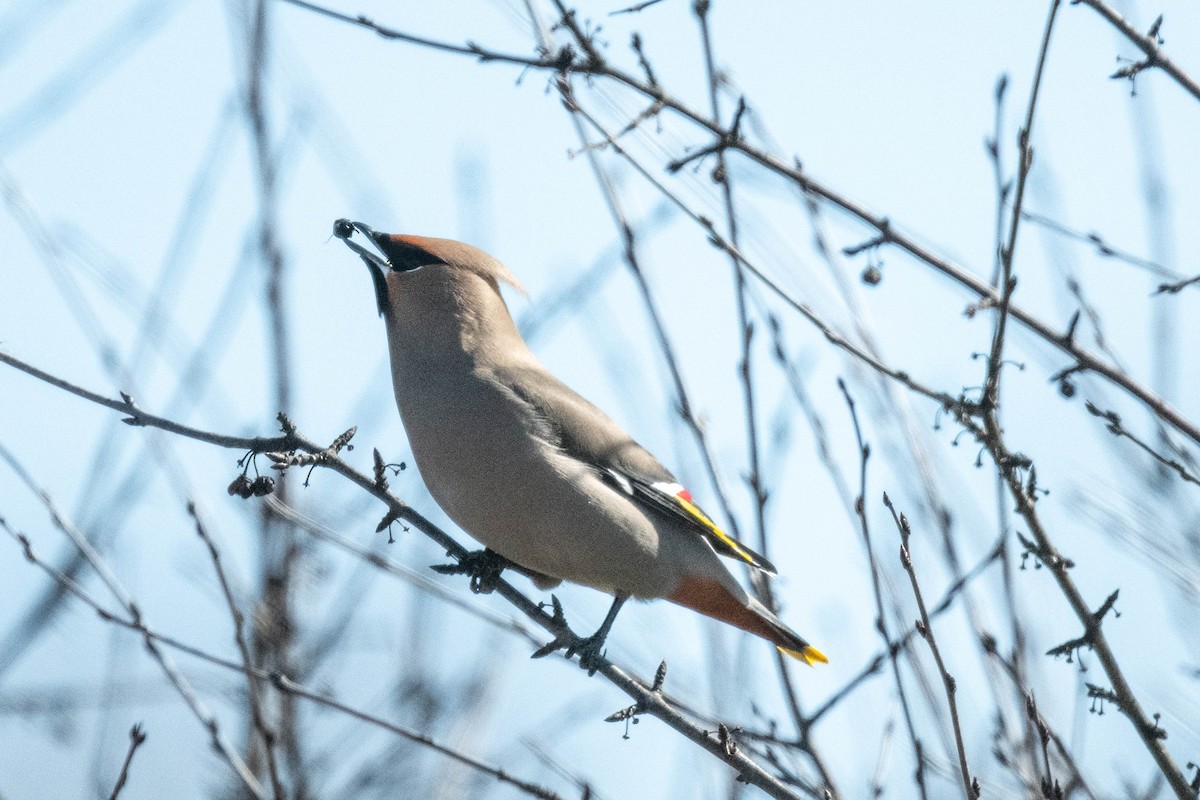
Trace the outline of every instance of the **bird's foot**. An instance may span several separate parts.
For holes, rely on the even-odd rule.
[[[434,565],[430,568],[441,574],[449,575],[464,574],[470,576],[470,587],[472,592],[478,594],[488,594],[494,591],[504,569],[510,565],[508,561],[490,549],[468,552],[455,563]]]
[[[602,649],[607,635],[598,633],[592,636],[582,639],[577,638],[575,644],[567,648],[565,657],[569,658],[578,652],[580,668],[587,670],[589,676],[594,675],[597,670],[606,663],[605,658],[606,651]]]
[[[530,658],[541,658],[559,650],[564,650],[564,657],[569,659],[578,654],[580,668],[587,670],[589,676],[594,675],[597,670],[605,664],[605,651],[602,649],[608,632],[608,625],[604,626],[590,637],[583,638],[572,632],[567,625],[561,604],[555,595],[551,595],[552,615],[554,621],[560,626],[561,632],[551,641],[534,652]]]

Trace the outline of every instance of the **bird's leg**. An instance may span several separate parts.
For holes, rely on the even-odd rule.
[[[553,613],[554,618],[564,629],[555,639],[532,654],[531,658],[540,658],[560,649],[565,649],[565,656],[569,659],[578,652],[581,668],[587,669],[589,676],[594,674],[601,665],[604,653],[601,649],[620,609],[628,599],[628,595],[617,594],[602,624],[592,636],[585,638],[577,637],[567,626],[561,606],[556,597],[552,595]]]
[[[588,670],[589,675],[594,674],[599,666],[604,654],[602,650],[603,645],[620,609],[628,599],[627,595],[617,594],[602,624],[593,635],[568,648],[566,654],[568,658],[575,652],[579,653],[581,667]]]
[[[504,569],[513,565],[506,559],[490,549],[468,552],[455,563],[438,565],[432,565],[431,569],[441,574],[451,575],[456,574],[467,574],[470,578],[470,587],[472,592],[478,594],[488,594],[494,591]]]

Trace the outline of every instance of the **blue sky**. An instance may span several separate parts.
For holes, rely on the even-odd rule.
[[[240,258],[258,223],[253,156],[240,103],[244,58],[241,12],[227,4],[12,2],[0,7],[0,347],[97,392],[131,391],[141,405],[210,429],[249,435],[274,431],[261,266]],[[593,266],[603,275],[593,293],[540,327],[532,345],[549,367],[615,417],[674,469],[708,508],[719,507],[692,440],[677,427],[671,383],[580,141],[547,75],[413,47],[281,3],[271,5],[270,130],[280,169],[276,231],[283,246],[296,382],[291,416],[315,439],[359,425],[355,462],[366,469],[373,446],[395,461],[409,458],[386,378],[384,338],[365,271],[329,231],[343,215],[392,231],[461,238],[493,252],[519,275],[530,297],[509,296],[515,317],[528,319]],[[1010,76],[1000,144],[1010,174],[1046,12],[1045,4],[717,4],[712,13],[725,119],[744,94],[751,138],[986,279],[994,250],[996,188],[983,143],[994,127],[996,79]],[[384,579],[368,581],[345,556],[315,548],[300,597],[303,619],[319,631],[342,602],[359,604],[345,646],[316,679],[356,704],[387,707],[390,676],[409,667],[452,692],[487,662],[488,720],[475,731],[438,730],[470,750],[550,782],[549,771],[515,741],[539,738],[611,797],[728,796],[729,771],[649,720],[626,741],[602,717],[627,703],[615,689],[556,660],[528,662],[528,646]],[[1083,397],[1118,411],[1149,440],[1155,428],[1125,397],[1086,377],[1072,402],[1047,382],[1064,357],[1018,330],[1009,350],[1027,369],[1007,371],[1004,420],[1013,446],[1031,455],[1050,494],[1040,507],[1094,606],[1119,585],[1121,618],[1106,628],[1148,709],[1161,711],[1178,762],[1198,758],[1196,645],[1180,634],[1196,613],[1195,486],[1152,495],[1129,477],[1147,465],[1083,411]],[[234,651],[211,568],[183,510],[185,494],[205,506],[246,596],[255,586],[254,508],[224,495],[239,454],[120,426],[114,416],[7,369],[0,371],[0,439],[85,528],[108,541],[108,556],[158,627],[226,654]],[[1199,104],[1159,73],[1130,84],[1106,78],[1134,49],[1087,7],[1064,5],[1054,35],[1033,138],[1035,158],[1025,207],[1187,276],[1200,272]],[[0,794],[7,798],[84,795],[116,774],[128,724],[143,719],[151,736],[124,797],[200,796],[228,776],[136,642],[74,606],[0,680],[0,695],[118,686],[134,695],[102,715],[84,702],[65,734],[40,717],[1,716]],[[962,315],[973,298],[899,252],[882,249],[883,281],[872,289],[857,281],[868,256],[838,257],[833,271],[813,251],[813,224],[792,187],[732,158],[746,254],[848,336],[870,335],[888,362],[952,394],[981,382],[992,317]],[[880,648],[860,539],[783,376],[772,366],[764,321],[756,336],[757,390],[772,497],[768,519],[785,618],[832,657],[829,668],[796,673],[807,706],[825,699]],[[879,391],[877,381],[757,286],[753,305],[776,313],[843,472],[856,484],[854,436],[835,379],[844,375],[858,398],[873,451],[868,512],[898,598],[910,605],[879,493],[886,489],[913,517],[927,594],[938,598],[950,580],[903,431],[923,443],[934,482],[949,500],[965,565],[984,555],[997,534],[993,480],[927,400]],[[642,261],[740,519],[750,524],[736,322],[729,262],[610,149],[597,152],[638,230]],[[1134,377],[1158,388],[1190,418],[1200,417],[1195,351],[1200,291],[1150,297],[1160,278],[1027,224],[1018,245],[1018,302],[1062,330],[1080,303],[1066,288],[1074,276],[1101,320],[1103,342]],[[788,727],[767,646],[659,604],[630,607],[616,625],[609,652],[646,677],[667,657],[670,690],[696,706],[754,727],[749,697]],[[608,16],[620,3],[582,6],[614,60],[636,71],[627,38],[638,29],[661,83],[688,104],[707,110],[702,53],[689,3],[667,0],[636,15]],[[1044,710],[1095,767],[1098,787],[1146,784],[1150,763],[1120,715],[1087,716],[1078,672],[1038,655],[1030,665]],[[420,35],[530,54],[532,41],[523,2],[391,5],[377,2],[336,7]],[[816,733],[847,796],[862,796],[894,703],[891,682],[877,678]],[[661,165],[710,139],[668,117],[622,140],[695,209],[720,220],[720,197],[706,167],[667,177]],[[379,549],[378,508],[321,472],[295,503],[350,538]],[[1022,607],[1031,616],[1031,656],[1079,633],[1044,571],[1017,573]],[[1165,48],[1190,75],[1200,74],[1195,4],[1121,5],[1142,30],[1163,12]],[[41,553],[66,552],[37,499],[0,468],[0,515],[29,534]],[[944,637],[965,697],[990,697],[965,614],[946,615]],[[576,84],[584,106],[616,130],[646,106],[627,92]],[[45,589],[45,578],[0,544],[0,578],[17,610]],[[990,717],[968,725],[972,765],[989,787],[1009,780],[990,758]],[[230,676],[186,663],[236,739]],[[571,587],[559,593],[580,631],[599,623],[606,598]],[[201,341],[212,377],[203,396],[174,397],[184,367]],[[873,236],[837,210],[822,210],[822,230],[836,249]],[[362,735],[373,753],[386,741],[341,719],[312,714],[315,741]],[[409,533],[384,552],[419,569],[442,558],[434,546]],[[412,468],[392,481],[400,495],[443,522]],[[902,796],[912,760],[898,732],[888,766],[893,796]],[[985,625],[1001,618],[999,582],[988,579],[974,598]],[[155,285],[163,287],[161,315],[149,340],[139,328]],[[446,582],[469,601],[508,615],[499,599],[470,597],[462,581]],[[124,514],[104,510],[117,492],[139,493]],[[1097,328],[1084,316],[1079,341],[1098,350]],[[1148,214],[1146,185],[1158,185],[1162,212]],[[335,787],[353,765],[341,760],[327,775]]]

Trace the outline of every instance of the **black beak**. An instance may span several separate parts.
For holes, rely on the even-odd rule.
[[[387,287],[385,276],[392,266],[386,257],[379,253],[374,253],[351,239],[356,231],[378,249],[378,239],[380,235],[370,227],[362,223],[342,218],[335,221],[333,229],[334,236],[343,240],[362,260],[370,270],[376,297],[378,311],[381,317],[385,315],[388,305]]]

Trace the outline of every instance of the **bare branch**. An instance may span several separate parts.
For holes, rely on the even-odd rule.
[[[130,744],[115,785],[108,800],[117,800],[128,779],[129,769],[136,751],[145,741],[147,736],[140,724],[135,724],[129,731]]]
[[[1158,68],[1167,74],[1196,99],[1200,101],[1200,84],[1185,73],[1161,52],[1159,33],[1162,20],[1161,16],[1146,34],[1142,34],[1130,23],[1116,11],[1101,0],[1072,0],[1073,5],[1082,4],[1090,7],[1110,23],[1145,54],[1145,60],[1128,69],[1130,74],[1115,73],[1112,78],[1132,78],[1139,72],[1148,68]]]
[[[964,741],[958,713],[956,681],[948,671],[936,642],[932,626],[917,579],[909,546],[911,531],[908,521],[903,514],[899,515],[885,492],[882,500],[891,513],[901,536],[900,560],[908,575],[921,616],[917,629],[929,646],[939,670],[946,693],[958,756],[964,791],[965,800],[976,800],[982,795],[977,778],[971,776],[967,761]]]

